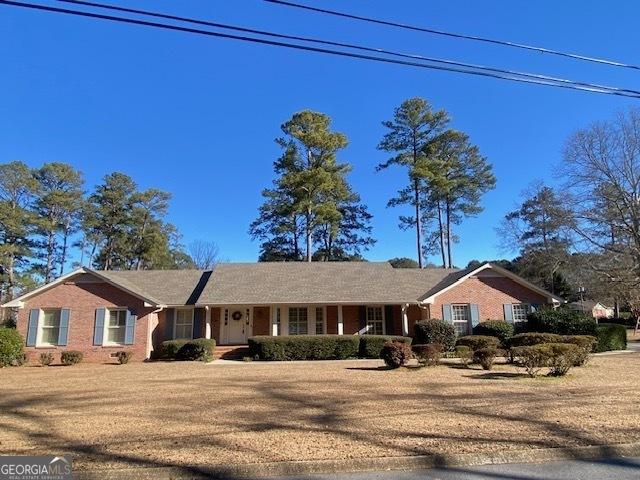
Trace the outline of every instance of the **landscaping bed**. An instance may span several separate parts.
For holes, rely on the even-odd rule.
[[[637,371],[640,367],[640,354],[631,353],[619,356],[595,357],[585,366],[571,370],[567,377],[529,379],[520,368],[499,363],[490,371],[460,368],[457,359],[446,359],[442,365],[433,368],[384,370],[380,360],[285,363],[248,363],[208,365],[201,362],[133,363],[125,365],[80,364],[73,367],[19,367],[0,370],[0,452],[5,455],[50,454],[72,454],[76,469],[117,468],[136,466],[203,466],[295,460],[338,459],[454,453],[489,453],[504,450],[640,442]]]

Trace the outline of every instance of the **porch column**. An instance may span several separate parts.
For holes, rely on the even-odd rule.
[[[271,335],[274,336],[278,336],[278,319],[279,307],[276,305],[272,305],[271,308]]]
[[[337,320],[337,329],[338,335],[342,335],[344,334],[343,313],[343,309],[342,305],[338,305]]]
[[[211,333],[212,335],[211,326],[211,309],[209,306],[205,306],[205,338],[207,339],[211,339]]]
[[[402,334],[403,336],[407,336],[409,332],[408,321],[407,310],[408,304],[404,304],[401,308],[402,318]]]

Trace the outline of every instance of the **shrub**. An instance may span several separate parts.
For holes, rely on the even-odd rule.
[[[421,345],[415,345],[412,349],[419,362],[427,366],[434,366],[438,364],[442,355],[442,345],[438,344],[425,344]]]
[[[455,348],[456,355],[459,357],[460,363],[466,367],[472,362],[473,358],[473,350],[467,346],[461,345]]]
[[[627,346],[626,329],[623,325],[603,323],[597,325],[596,335],[597,339],[597,344],[596,351],[601,352],[613,350],[625,350]]]
[[[548,366],[550,367],[549,376],[564,376],[576,362],[576,358],[580,355],[580,349],[577,345],[565,343],[549,343],[540,345],[539,348],[545,352],[548,356]]]
[[[385,342],[392,341],[397,341],[406,343],[410,345],[412,341],[410,337],[383,335],[361,335],[359,341],[359,356],[362,358],[380,358],[380,353]]]
[[[561,335],[596,335],[597,324],[593,318],[581,312],[564,308],[554,309],[541,309],[528,315],[527,330],[534,332],[540,332],[553,333]]]
[[[175,359],[178,352],[189,340],[168,340],[170,341],[165,341],[161,343],[162,356],[167,359]]]
[[[529,332],[515,335],[509,339],[509,347],[529,346],[546,343],[560,343],[564,340],[561,335],[546,333],[541,333]]]
[[[524,369],[529,376],[533,378],[539,373],[541,369],[547,366],[549,361],[549,352],[544,347],[545,344],[539,344],[535,345],[514,347],[510,350],[516,364]]]
[[[203,361],[207,362],[212,360],[215,347],[215,340],[200,338],[188,341],[179,349],[175,356],[176,360],[187,361]]]
[[[590,355],[594,350],[597,343],[597,338],[592,336],[582,335],[563,336],[563,343],[566,343],[576,345],[579,349],[579,353],[576,357],[575,362],[573,366],[580,366],[585,365],[590,357]]]
[[[354,358],[358,356],[360,345],[360,336],[356,335],[298,335],[277,337],[265,336],[255,336],[248,339],[251,356],[261,360],[277,361],[298,360],[321,360]]]
[[[444,351],[449,351],[453,349],[456,341],[456,332],[453,325],[442,320],[434,319],[417,321],[414,326],[414,340],[416,344],[432,344],[436,343],[442,345]]]
[[[127,364],[130,360],[132,356],[132,352],[130,351],[119,351],[115,353],[116,360],[117,359],[119,364],[124,365],[122,364]]]
[[[473,351],[485,348],[497,348],[499,345],[499,339],[493,336],[475,335],[469,335],[458,338],[455,346],[467,346]]]
[[[63,365],[68,366],[74,365],[80,363],[83,359],[83,353],[79,351],[75,350],[70,350],[62,352],[61,357],[61,361]]]
[[[18,331],[13,328],[2,327],[0,330],[0,367],[8,366],[13,364],[20,359],[23,354],[23,350],[24,340]]]
[[[52,352],[41,352],[39,356],[39,361],[42,366],[49,366],[53,361],[54,357]]]
[[[380,356],[388,367],[393,368],[398,368],[406,364],[412,357],[411,347],[407,343],[392,341],[384,343]]]
[[[503,346],[507,346],[508,339],[514,335],[514,324],[501,320],[488,320],[480,323],[473,328],[473,335],[479,335],[497,337]]]
[[[488,347],[486,348],[481,348],[473,352],[473,362],[479,364],[485,370],[491,370],[496,356],[498,353],[497,349],[493,347]]]
[[[18,356],[11,365],[18,366],[23,366],[28,363],[28,359],[27,354],[23,352],[23,353]]]

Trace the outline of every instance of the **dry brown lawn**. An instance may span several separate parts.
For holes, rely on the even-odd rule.
[[[640,441],[640,353],[593,358],[587,367],[572,370],[567,378],[524,378],[515,367],[500,365],[492,372],[446,366],[424,369],[387,371],[376,368],[378,361],[307,362],[274,364],[256,363],[219,364],[183,363],[155,363],[123,365],[80,365],[72,367],[25,367],[0,370],[0,454],[64,453],[73,455],[76,469],[136,466],[203,466],[276,461],[476,452]]]

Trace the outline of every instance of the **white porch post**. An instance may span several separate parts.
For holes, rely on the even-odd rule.
[[[279,306],[275,305],[271,305],[271,335],[274,336],[278,336],[278,314]]]
[[[402,332],[403,336],[407,336],[409,332],[408,321],[407,310],[408,304],[404,304],[401,308],[402,316]]]
[[[211,309],[209,306],[205,306],[205,338],[207,339],[211,339],[211,333],[212,335],[211,326]]]
[[[338,335],[342,335],[344,334],[343,313],[343,309],[342,305],[338,305],[337,327],[337,329]]]

